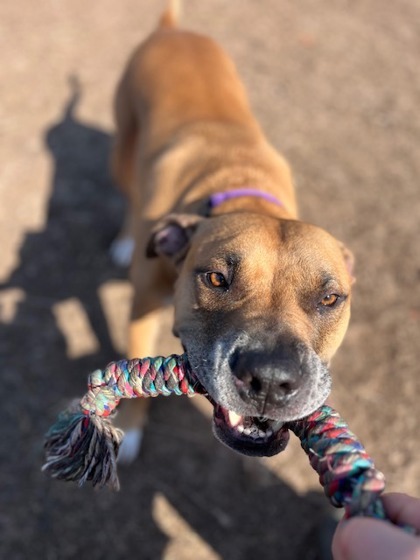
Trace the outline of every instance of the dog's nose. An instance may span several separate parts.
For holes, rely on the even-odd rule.
[[[252,402],[256,404],[258,409],[267,405],[280,406],[296,394],[302,383],[302,377],[300,369],[299,360],[281,355],[267,355],[260,352],[246,352],[237,357],[231,365],[234,378],[234,382],[240,396],[246,402]]]

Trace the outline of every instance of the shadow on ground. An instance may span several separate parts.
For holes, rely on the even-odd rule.
[[[268,470],[264,486],[250,480],[241,457],[222,447],[212,436],[208,420],[186,399],[164,399],[156,401],[145,439],[143,455],[132,467],[120,470],[122,489],[117,495],[107,491],[95,492],[89,487],[79,489],[71,485],[49,480],[41,472],[43,435],[69,398],[84,392],[87,372],[120,357],[113,345],[98,291],[105,282],[125,276],[110,263],[107,249],[121,222],[123,205],[106,172],[110,138],[107,133],[78,121],[73,113],[81,92],[74,83],[71,99],[66,103],[61,121],[47,130],[45,142],[54,160],[55,170],[44,231],[27,234],[20,251],[20,264],[0,288],[0,292],[15,291],[21,294],[12,318],[0,325],[0,354],[2,362],[3,392],[2,414],[7,423],[1,447],[2,491],[0,557],[15,559],[102,559],[110,555],[114,558],[160,559],[172,539],[184,538],[179,524],[165,520],[164,509],[173,511],[212,551],[202,552],[191,543],[190,552],[180,558],[226,558],[230,560],[313,559],[318,557],[314,526],[324,514],[325,499],[320,493],[301,497]],[[72,298],[79,300],[98,343],[98,350],[77,358],[69,358],[65,338],[57,323],[53,307]]]

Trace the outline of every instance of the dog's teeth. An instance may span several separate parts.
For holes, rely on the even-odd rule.
[[[265,432],[266,437],[271,437],[273,434],[274,433],[272,429],[268,429],[266,433]]]
[[[243,434],[254,439],[258,439],[265,436],[265,432],[258,430],[257,430],[254,428],[245,428]]]
[[[242,417],[234,412],[232,411],[228,411],[229,422],[232,427],[237,427],[241,421],[242,419]]]
[[[236,428],[240,433],[244,432],[244,426],[241,424],[239,424]]]
[[[265,438],[267,434],[263,430],[259,430],[258,432],[258,436],[262,438]]]

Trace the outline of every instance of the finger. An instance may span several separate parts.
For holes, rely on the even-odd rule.
[[[418,531],[420,531],[420,500],[402,493],[390,493],[382,496],[385,509],[388,515],[393,522],[398,525],[408,525],[413,527]]]
[[[416,560],[420,560],[420,540],[416,537],[406,533],[401,529],[387,522],[381,520],[362,518],[354,518],[340,524],[334,536],[332,547],[333,556],[335,560]]]

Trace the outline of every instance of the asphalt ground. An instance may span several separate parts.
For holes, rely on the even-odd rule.
[[[297,442],[276,458],[248,461],[221,446],[212,436],[207,408],[193,399],[156,399],[141,455],[130,468],[120,469],[122,490],[116,494],[49,480],[41,472],[43,435],[68,400],[84,392],[88,372],[124,355],[130,291],[125,272],[112,265],[107,250],[121,222],[124,203],[109,178],[107,162],[113,130],[111,105],[115,85],[130,50],[152,29],[164,3],[133,0],[90,2],[77,0],[21,1],[0,3],[0,337],[0,373],[2,381],[0,459],[0,558],[44,560],[85,559],[215,560],[319,559],[319,527],[329,510],[316,478]],[[420,6],[417,0],[353,0],[297,1],[208,0],[184,2],[183,26],[215,36],[233,57],[248,88],[251,102],[270,140],[289,159],[294,172],[302,218],[326,228],[351,248],[357,260],[352,321],[345,341],[333,362],[333,401],[388,478],[388,489],[420,495],[420,454],[418,450],[420,375],[420,71]],[[167,340],[162,332],[162,352],[167,352]]]

